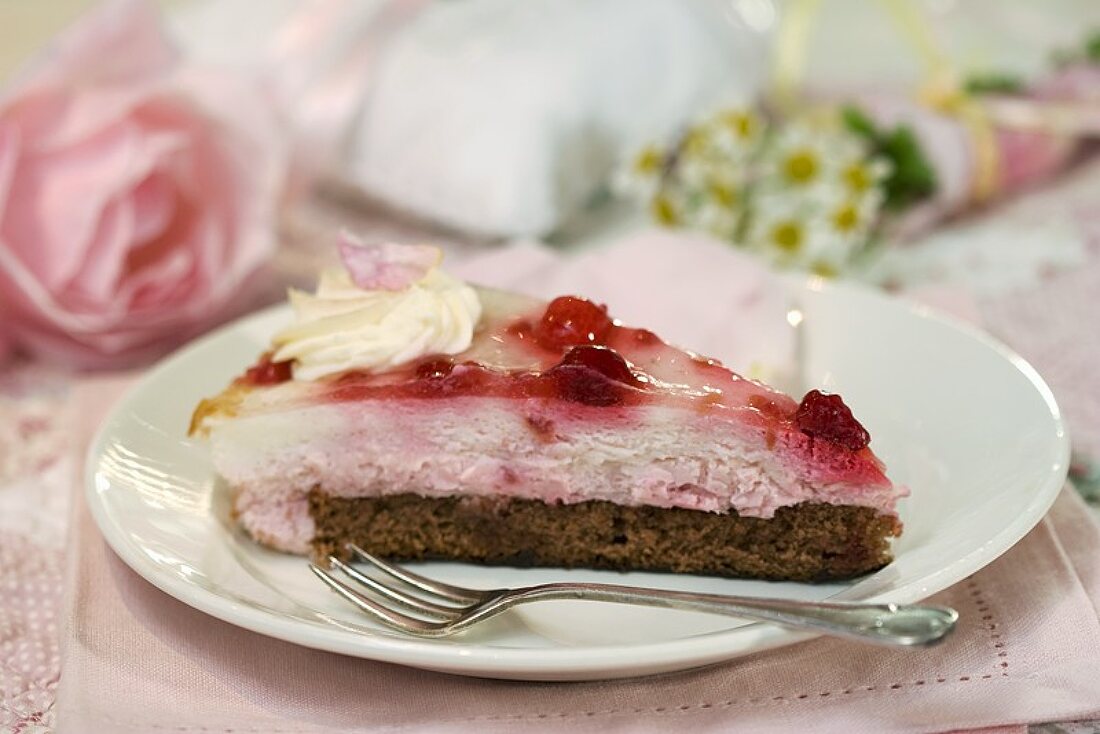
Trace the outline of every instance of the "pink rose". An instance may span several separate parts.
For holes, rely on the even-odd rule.
[[[11,352],[11,347],[9,337],[3,330],[3,325],[0,323],[0,366],[2,366],[7,360]]]
[[[7,332],[16,345],[32,353],[61,359],[80,367],[122,366],[151,358],[228,315],[246,299],[255,276],[273,252],[275,215],[285,165],[280,136],[265,96],[247,81],[203,72],[183,65],[150,6],[136,0],[117,0],[104,5],[69,30],[0,99],[0,320],[0,333]]]

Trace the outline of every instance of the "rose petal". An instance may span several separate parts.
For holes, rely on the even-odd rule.
[[[100,306],[108,304],[114,299],[136,228],[134,207],[129,200],[123,198],[112,202],[106,206],[87,250],[87,255],[79,273],[67,288],[62,291],[61,299],[63,303],[70,304],[90,301]]]
[[[219,177],[229,188],[228,195],[233,204],[227,218],[230,228],[224,235],[234,243],[233,247],[223,249],[221,259],[224,277],[234,280],[246,279],[271,257],[276,245],[275,228],[279,215],[278,207],[286,180],[288,153],[286,131],[280,126],[274,100],[268,95],[265,87],[254,80],[186,68],[177,78],[178,85],[211,116],[205,129],[210,153],[229,174]]]
[[[153,261],[127,280],[120,294],[131,307],[131,321],[148,326],[155,317],[158,304],[176,301],[181,307],[172,314],[173,319],[192,314],[195,308],[206,308],[215,304],[204,306],[199,299],[200,294],[195,292],[194,286],[186,280],[188,273],[194,270],[194,256],[192,250],[185,248],[175,248],[165,252],[164,256]],[[152,312],[145,315],[144,310]]]
[[[14,100],[0,108],[0,116],[19,125],[23,132],[26,148],[37,153],[45,153],[76,144],[127,118],[136,104],[149,94],[149,89],[122,89],[109,91],[44,89]]]
[[[112,199],[131,188],[154,168],[159,157],[184,143],[172,134],[146,134],[130,123],[113,128],[71,149],[31,158],[21,157],[19,167],[19,185],[12,188],[0,229],[0,234],[51,290],[70,284],[81,271],[103,210]]]
[[[132,157],[133,138],[126,129],[115,129],[69,151],[69,155],[22,156],[18,172],[19,185],[11,189],[0,233],[32,271],[51,289],[60,288],[74,277],[79,270],[105,203],[118,190],[111,178],[126,170]]]
[[[363,243],[345,230],[340,235],[338,244],[340,257],[353,282],[361,288],[372,290],[401,290],[421,279],[433,268],[439,265],[442,259],[442,251],[435,247],[420,245],[403,245],[392,243],[369,245]]]
[[[27,320],[65,331],[86,331],[89,320],[85,315],[71,313],[58,304],[52,294],[43,286],[39,280],[13,252],[6,242],[0,240],[0,290],[5,300],[5,305],[18,314],[22,314]]]
[[[245,203],[240,192],[251,190],[249,186],[242,184],[240,167],[227,164],[232,159],[207,133],[196,137],[191,153],[195,183],[200,187],[189,200],[203,202],[201,222],[206,231],[199,233],[191,232],[195,242],[196,264],[205,281],[217,282],[219,275],[232,270],[230,265],[235,249],[225,247],[226,242],[234,242],[242,229],[237,217],[241,216],[240,205]],[[192,217],[196,222],[201,218]]]
[[[90,350],[98,352],[100,356],[114,354],[149,343],[175,339],[173,331],[185,325],[196,323],[196,314],[210,318],[209,313],[203,313],[203,302],[189,302],[186,309],[166,310],[159,298],[145,311],[130,309],[128,297],[97,311],[81,312],[68,308],[42,287],[23,265],[10,255],[0,241],[0,291],[10,298],[9,305],[16,315],[10,324],[12,332],[19,335],[19,341],[30,348],[42,344],[50,354],[73,356],[76,352]],[[177,251],[157,266],[155,276],[165,277],[178,285],[179,279],[189,268],[187,252]],[[73,351],[73,344],[81,345],[80,349]]]
[[[276,207],[285,162],[281,147],[270,148],[263,130],[246,131],[207,122],[203,128],[191,121],[179,121],[187,131],[190,143],[186,160],[178,160],[172,179],[179,189],[180,200],[202,201],[202,212],[206,221],[219,223],[221,235],[209,241],[210,247],[198,253],[198,267],[209,278],[220,282],[241,280],[270,258],[276,243],[274,229],[277,219]]]
[[[14,177],[20,150],[20,133],[18,129],[10,125],[0,124],[0,221],[2,221],[8,196]]]
[[[135,245],[140,246],[156,239],[167,229],[176,211],[176,198],[174,188],[168,175],[161,170],[154,170],[132,192],[132,203],[135,214],[134,218],[136,226],[134,237]]]
[[[161,103],[143,108],[140,114],[147,120],[154,118],[158,126],[170,126],[188,141],[187,152],[165,161],[165,170],[172,180],[176,193],[177,219],[190,220],[200,217],[220,233],[216,236],[205,235],[194,240],[200,247],[195,251],[195,262],[203,281],[233,282],[252,270],[273,251],[274,239],[271,235],[274,210],[265,208],[266,216],[262,219],[252,216],[253,209],[261,200],[271,207],[274,196],[260,195],[248,172],[254,168],[264,168],[263,153],[257,153],[258,158],[247,157],[251,152],[242,136],[231,135],[211,121]],[[257,230],[268,232],[262,252],[249,253],[243,235]],[[256,256],[246,268],[238,268],[235,261],[242,253]]]
[[[85,16],[60,36],[22,71],[0,101],[0,115],[22,120],[28,148],[45,151],[75,143],[126,117],[134,105],[167,79],[178,57],[178,52],[161,27],[156,10],[147,3],[136,0],[118,0],[106,3]]]
[[[158,13],[151,4],[140,0],[114,0],[99,5],[54,39],[50,46],[17,74],[12,94],[23,95],[38,87],[57,85],[70,88],[74,86],[117,86],[130,87],[156,80],[171,72],[179,57],[179,51],[171,42],[161,25]]]

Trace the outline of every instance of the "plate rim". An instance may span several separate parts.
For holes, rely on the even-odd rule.
[[[817,637],[814,633],[788,630],[758,622],[690,637],[647,643],[538,648],[446,645],[432,640],[366,635],[334,626],[320,627],[245,605],[203,587],[157,571],[115,525],[100,495],[96,478],[107,437],[135,395],[182,360],[252,321],[259,321],[287,308],[286,304],[277,304],[231,321],[177,349],[156,364],[118,398],[100,424],[84,456],[84,498],[93,519],[110,548],[132,570],[155,587],[183,603],[220,620],[260,634],[315,649],[421,668],[475,676],[535,680],[590,680],[620,678],[699,667]],[[998,559],[1041,522],[1066,482],[1071,447],[1065,418],[1048,384],[1029,362],[1005,344],[973,324],[923,304],[887,295],[863,284],[827,282],[817,277],[786,279],[786,288],[817,291],[851,291],[888,302],[916,317],[937,322],[983,344],[1017,369],[1041,398],[1059,437],[1059,461],[1032,495],[1022,515],[1029,520],[1003,527],[984,543],[929,574],[895,588],[860,598],[868,602],[914,603],[951,586]],[[746,648],[740,638],[755,632],[759,639]]]

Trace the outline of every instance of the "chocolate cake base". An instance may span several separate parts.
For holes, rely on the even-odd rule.
[[[892,560],[888,539],[901,533],[899,522],[870,508],[809,503],[779,509],[772,520],[674,508],[626,507],[599,500],[563,506],[522,499],[469,497],[427,498],[409,494],[372,498],[338,498],[314,490],[310,496],[310,512],[315,522],[314,555],[346,557],[345,543],[352,542],[377,555],[398,560],[439,559],[524,567],[543,566],[659,571],[778,580],[817,581],[848,578],[881,568]]]

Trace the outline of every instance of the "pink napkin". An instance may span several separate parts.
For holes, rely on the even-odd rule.
[[[1100,655],[1100,532],[1073,491],[1064,492],[1046,519],[1004,557],[933,599],[957,608],[962,616],[958,632],[940,647],[918,651],[893,651],[823,638],[702,670],[631,681],[567,684],[514,683],[455,677],[315,651],[256,635],[209,617],[162,594],[123,565],[106,546],[88,514],[77,485],[65,615],[62,676],[57,705],[59,732],[370,732],[425,731],[441,732],[570,731],[664,731],[675,726],[703,732],[729,731],[925,732],[986,727],[1017,727],[1022,723],[1071,719],[1100,714],[1100,678],[1094,674]],[[118,387],[97,381],[77,391],[87,430],[95,425]],[[740,266],[740,257],[725,258],[707,250],[709,270]],[[616,247],[589,258],[591,267],[615,267]],[[676,255],[688,261],[700,252],[687,244]]]

